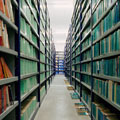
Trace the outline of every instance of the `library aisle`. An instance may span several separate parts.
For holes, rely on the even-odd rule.
[[[68,91],[64,81],[65,79],[64,75],[56,75],[53,80],[53,83],[52,83],[47,95],[46,96],[37,114],[35,118],[35,120],[89,120],[89,117],[83,116],[78,116],[78,115],[74,107],[75,100],[72,100],[70,96],[69,91]]]

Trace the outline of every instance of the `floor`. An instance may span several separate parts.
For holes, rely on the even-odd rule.
[[[67,90],[64,80],[67,79],[63,76],[65,75],[56,75],[54,78],[54,79],[48,92],[40,108],[35,118],[35,120],[89,120],[91,119],[87,116],[78,116],[78,115],[74,107],[74,103],[78,101],[76,101],[71,99],[70,94],[68,93],[71,93]]]

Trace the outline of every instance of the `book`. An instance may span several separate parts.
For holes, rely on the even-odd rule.
[[[4,15],[5,10],[4,5],[4,0],[0,0],[0,10]]]
[[[0,80],[4,78],[4,76],[2,67],[1,60],[0,62]]]
[[[7,26],[2,22],[4,21],[0,20],[0,46],[3,46],[7,48],[10,48],[9,43],[8,37]]]
[[[5,14],[9,19],[10,17],[8,6],[8,0],[4,0],[5,12]]]
[[[30,117],[33,112],[36,108],[37,104],[37,100],[36,96],[32,96],[28,98],[22,103],[21,108],[21,120],[29,120]]]
[[[6,78],[8,78],[13,77],[13,76],[5,61],[3,57],[0,57],[0,59],[2,66],[5,79]]]
[[[4,46],[3,35],[3,22],[4,21],[0,20],[0,46]]]
[[[7,4],[9,13],[10,19],[13,23],[15,22],[14,19],[13,10],[11,2],[11,0],[7,0]]]

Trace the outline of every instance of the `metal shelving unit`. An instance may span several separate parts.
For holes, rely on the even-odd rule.
[[[47,5],[47,1],[45,0],[46,1],[37,0],[37,4],[36,5],[35,1],[31,1],[25,0],[26,6],[28,9],[31,15],[33,20],[37,27],[34,26],[31,21],[26,14],[26,13],[20,5],[22,1],[18,0],[11,0],[12,5],[14,14],[15,22],[14,24],[10,19],[8,19],[0,10],[0,19],[6,24],[8,31],[8,35],[10,44],[10,48],[7,48],[0,46],[0,53],[5,59],[7,64],[11,71],[14,77],[10,78],[5,78],[0,80],[0,87],[7,85],[11,85],[12,89],[12,92],[14,100],[14,104],[9,106],[1,115],[0,113],[0,120],[6,119],[4,120],[6,120],[10,118],[13,120],[21,120],[21,107],[26,100],[31,96],[36,96],[37,100],[37,105],[35,109],[31,115],[29,119],[31,120],[34,119],[35,115],[37,112],[44,98],[43,96],[41,99],[41,88],[45,86],[46,84],[46,93],[43,95],[45,96],[50,85],[52,81],[52,79],[55,74],[55,56],[56,52],[55,51],[55,47],[53,39],[52,32],[50,25],[50,20]],[[36,77],[37,81],[37,84],[32,87],[28,92],[25,92],[22,96],[21,93],[21,82],[25,80],[31,79],[32,77]],[[21,72],[22,68],[21,63],[22,65],[21,60],[27,60],[27,62],[33,62],[36,64],[37,70],[33,72],[27,72],[23,74]],[[34,49],[36,53],[35,56],[30,54],[25,54],[21,47],[21,43],[22,39],[20,38],[24,38],[25,41]],[[26,23],[29,26],[31,33],[32,36],[33,34],[36,41],[36,44],[32,37],[30,38],[23,30],[22,32],[22,28],[20,24],[22,20],[21,21],[22,17],[24,19]],[[42,71],[41,67],[42,63],[45,68]],[[45,76],[43,75],[41,74],[45,74]],[[23,86],[26,87],[28,86]]]
[[[120,50],[115,50],[111,52],[105,53],[104,54],[100,53],[99,54],[98,56],[94,56],[94,53],[98,51],[94,51],[94,47],[97,43],[101,44],[101,41],[106,39],[107,37],[111,35],[116,31],[120,29],[120,18],[118,18],[117,22],[111,27],[106,31],[100,34],[101,35],[94,40],[93,40],[95,27],[96,28],[100,23],[101,27],[102,27],[103,21],[107,15],[111,12],[113,8],[120,5],[120,1],[119,0],[111,1],[111,5],[110,3],[99,16],[101,17],[97,18],[95,23],[93,23],[93,18],[96,11],[103,1],[105,5],[105,0],[100,0],[96,1],[96,2],[93,8],[92,9],[93,4],[93,0],[76,0],[74,7],[74,9],[71,21],[71,25],[69,29],[70,29],[71,27],[72,31],[69,30],[65,48],[64,52],[65,60],[65,73],[68,79],[68,80],[72,79],[72,84],[76,90],[80,97],[80,100],[84,103],[88,109],[89,113],[90,111],[91,120],[95,120],[94,116],[93,115],[93,108],[92,106],[95,101],[96,103],[98,99],[103,105],[107,105],[107,107],[111,110],[113,109],[119,113],[120,109],[120,105],[119,105],[111,100],[110,99],[109,97],[107,98],[95,90],[95,79],[97,79],[101,81],[105,81],[109,83],[111,81],[114,83],[119,85],[120,78],[119,77],[115,75],[115,76],[106,75],[103,73],[94,73],[94,66],[95,62],[104,60],[108,60],[116,58],[116,60],[119,55],[120,57]],[[71,38],[69,37],[70,33],[72,36],[72,43],[70,43]],[[89,98],[89,100],[85,100],[85,96]],[[115,66],[117,66],[116,70],[118,70],[118,64]],[[71,52],[70,50],[70,45],[72,48]],[[72,65],[72,67],[70,70],[70,65]],[[70,54],[72,54],[72,57],[70,57]],[[72,73],[69,73],[71,69]],[[104,28],[100,28],[103,29],[105,29]],[[100,67],[97,68],[100,69]],[[111,18],[113,17],[112,15]],[[109,20],[108,23],[110,22]],[[104,44],[105,46],[105,41]],[[101,47],[99,50],[100,51]]]

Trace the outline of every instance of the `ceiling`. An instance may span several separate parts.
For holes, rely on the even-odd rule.
[[[56,51],[64,51],[65,43],[67,36],[68,31],[71,21],[72,14],[73,10],[73,0],[47,0],[49,13],[51,24],[52,31],[55,45],[56,49]]]

